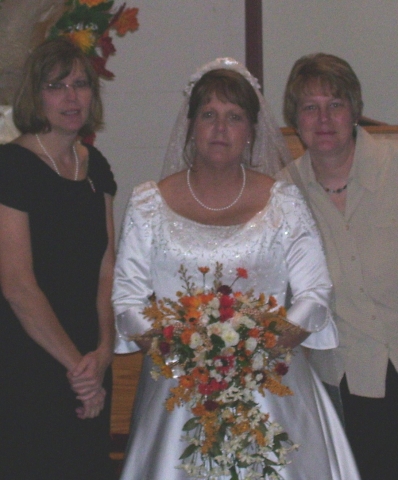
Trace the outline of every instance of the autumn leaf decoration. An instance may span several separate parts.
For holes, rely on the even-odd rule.
[[[54,38],[61,35],[68,37],[74,43],[80,47],[91,60],[98,74],[107,79],[113,78],[114,74],[106,68],[106,64],[109,57],[116,52],[110,32],[115,31],[118,36],[124,36],[128,31],[133,32],[138,29],[139,25],[137,18],[138,8],[126,8],[126,4],[121,5],[118,9],[113,10],[114,0],[67,0],[65,3],[65,11],[55,24],[49,31],[49,38]]]

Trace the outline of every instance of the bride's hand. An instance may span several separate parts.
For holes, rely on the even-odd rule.
[[[285,331],[279,336],[277,343],[276,348],[280,347],[285,348],[292,349],[301,344],[311,333],[297,326],[292,325],[292,328]]]
[[[151,329],[144,334],[140,336],[134,336],[133,340],[139,347],[144,354],[148,352],[150,348],[152,343],[153,337],[162,332],[159,330]]]

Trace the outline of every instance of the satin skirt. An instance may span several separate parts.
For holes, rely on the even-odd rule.
[[[299,347],[295,351],[289,371],[283,382],[293,390],[294,396],[279,397],[269,393],[264,398],[261,394],[256,395],[256,401],[260,404],[263,411],[270,413],[270,420],[278,422],[282,426],[294,443],[299,444],[299,448],[288,455],[289,464],[279,472],[285,480],[360,480],[353,456],[342,426],[327,393]],[[155,382],[150,376],[151,362],[150,357],[145,357],[133,412],[130,437],[126,452],[125,463],[120,480],[190,480],[183,470],[174,468],[181,463],[179,458],[185,447],[180,440],[183,425],[192,415],[185,407],[177,408],[171,412],[165,411],[164,402],[174,381],[161,378]]]

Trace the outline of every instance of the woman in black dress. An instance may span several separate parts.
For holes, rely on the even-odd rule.
[[[112,200],[116,187],[108,162],[96,148],[78,141],[82,136],[92,133],[101,125],[102,113],[98,78],[88,59],[79,48],[63,38],[46,41],[29,56],[14,106],[14,121],[22,134],[11,143],[0,147],[0,479],[5,480],[108,480],[112,478],[109,456],[109,429],[111,386],[110,368],[114,340],[113,315],[110,300],[114,258]]]

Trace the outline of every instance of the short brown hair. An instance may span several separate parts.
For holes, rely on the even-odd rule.
[[[80,129],[79,134],[83,136],[88,135],[99,129],[102,124],[102,105],[100,94],[99,78],[89,59],[80,48],[65,37],[58,37],[54,39],[46,40],[31,53],[25,64],[21,84],[16,93],[13,108],[14,123],[21,133],[35,133],[51,130],[51,126],[42,109],[41,91],[43,83],[49,80],[49,75],[58,67],[59,73],[54,81],[59,81],[69,75],[76,64],[81,65],[85,72],[92,91],[92,100],[86,124]]]
[[[186,137],[185,146],[185,154],[187,157],[187,147],[191,139],[196,118],[199,111],[200,107],[208,103],[213,93],[221,100],[233,103],[241,107],[246,113],[251,127],[252,135],[252,140],[251,145],[254,145],[255,135],[255,125],[257,124],[260,105],[258,97],[253,87],[245,77],[236,71],[229,69],[214,69],[204,74],[197,82],[194,86],[190,97],[188,113],[189,124]]]
[[[346,61],[332,54],[318,53],[302,56],[294,64],[287,81],[284,96],[283,114],[287,125],[297,128],[297,109],[299,100],[301,95],[309,91],[314,84],[318,84],[333,95],[337,97],[348,99],[351,105],[354,118],[358,120],[362,113],[363,105],[360,82],[352,68]]]

